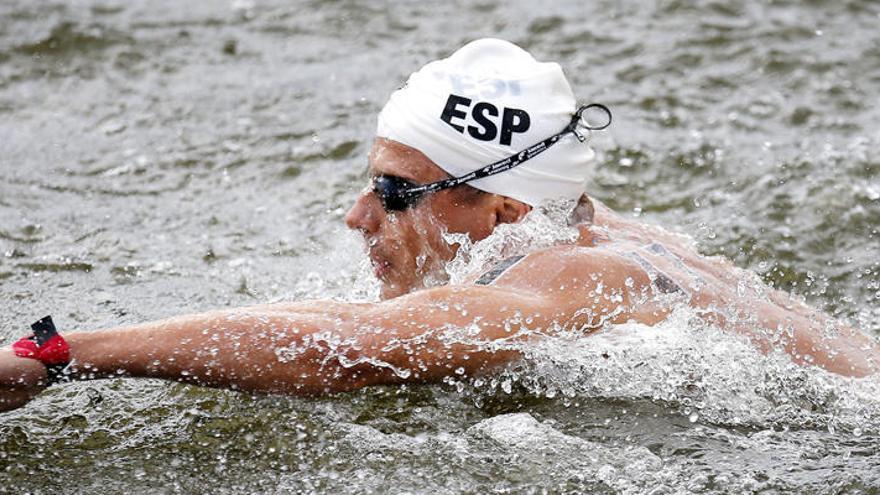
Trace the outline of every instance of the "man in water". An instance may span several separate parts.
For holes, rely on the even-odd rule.
[[[377,135],[369,155],[370,184],[347,213],[346,223],[363,234],[381,289],[382,302],[365,304],[318,301],[283,303],[186,316],[134,326],[54,336],[50,320],[34,326],[36,335],[0,352],[0,401],[4,410],[23,405],[53,381],[125,376],[158,378],[245,391],[307,395],[347,391],[368,385],[439,381],[448,376],[469,377],[490,372],[521,357],[513,344],[564,329],[590,333],[630,321],[654,326],[680,305],[689,305],[707,322],[747,337],[764,353],[783,348],[795,363],[815,365],[843,375],[864,376],[880,370],[880,349],[874,340],[827,317],[780,292],[747,281],[754,279],[724,260],[703,258],[679,237],[619,216],[584,194],[583,186],[595,157],[578,127],[580,121],[571,90],[558,64],[537,62],[529,53],[507,42],[488,39],[469,43],[448,58],[425,65],[392,95],[379,117]],[[447,242],[444,234],[466,234],[473,243],[486,238],[500,225],[520,222],[531,210],[547,201],[568,204],[576,240],[503,260],[462,284],[448,284],[445,267],[461,246]]]

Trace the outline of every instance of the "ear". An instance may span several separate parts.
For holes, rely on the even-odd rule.
[[[520,201],[507,197],[499,196],[500,200],[496,206],[496,224],[507,223],[514,223],[518,222],[531,210],[531,206]]]

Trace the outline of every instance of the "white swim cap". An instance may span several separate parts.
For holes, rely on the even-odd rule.
[[[393,140],[419,150],[450,175],[457,177],[521,151],[561,131],[569,124],[576,109],[576,101],[560,66],[555,63],[540,63],[526,51],[509,42],[496,39],[480,39],[467,44],[447,58],[429,63],[411,75],[405,85],[393,93],[378,117],[377,136]],[[584,183],[593,167],[595,152],[569,133],[544,153],[510,170],[468,183],[479,189],[513,198],[534,206],[546,200],[563,198],[576,199],[584,192]]]

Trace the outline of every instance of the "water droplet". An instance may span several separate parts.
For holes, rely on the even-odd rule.
[[[512,384],[510,380],[506,379],[501,382],[501,387],[504,392],[508,394],[512,393]]]

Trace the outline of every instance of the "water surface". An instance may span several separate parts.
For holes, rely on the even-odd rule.
[[[768,282],[880,337],[880,173],[877,96],[880,92],[880,6],[868,0],[812,1],[493,2],[72,1],[66,2],[11,0],[0,5],[0,337],[10,343],[35,319],[51,312],[62,328],[89,330],[223,307],[308,297],[373,299],[377,291],[356,235],[345,232],[341,217],[364,183],[365,159],[379,108],[414,69],[480,36],[497,36],[517,42],[544,60],[560,60],[580,101],[602,101],[615,111],[614,128],[593,138],[601,159],[588,191],[621,212],[691,235],[704,254],[725,255]],[[679,315],[655,329],[623,328],[624,340],[557,338],[530,349],[522,367],[483,382],[368,390],[321,399],[259,397],[149,381],[112,380],[56,387],[25,408],[0,417],[0,478],[9,490],[37,493],[524,493],[559,492],[672,493],[877,493],[880,489],[880,385],[876,379],[850,380],[791,366],[783,356],[760,357],[738,340]]]

